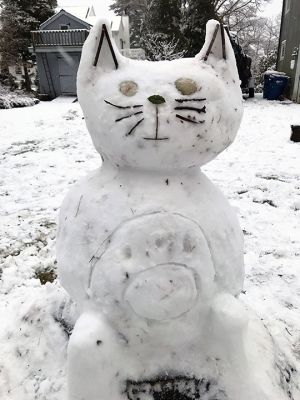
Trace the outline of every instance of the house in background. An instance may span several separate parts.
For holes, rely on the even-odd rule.
[[[283,0],[283,4],[280,35],[277,63],[277,70],[286,73],[291,79],[289,97],[294,101],[300,104],[300,50],[300,0]]]
[[[20,88],[22,87],[22,83],[24,80],[24,75],[25,73],[23,64],[21,58],[20,61],[13,64],[12,64],[4,59],[3,58],[3,54],[0,53],[0,74],[6,74],[7,71],[8,73],[14,77],[14,81],[17,87]],[[36,75],[36,66],[32,63],[28,63],[27,66],[27,70],[30,77],[31,77],[33,81]]]
[[[9,73],[14,76],[16,85],[20,88],[22,88],[22,82],[24,82],[24,79],[25,73],[23,64],[20,62],[21,63],[11,66],[8,67]],[[33,86],[33,82],[36,76],[36,66],[32,63],[27,63],[27,71],[31,80]]]
[[[82,47],[88,35],[91,28],[99,16],[96,15],[95,6],[89,7],[67,7],[59,10],[56,14],[40,25],[39,30],[32,32],[32,38],[33,44],[32,51],[36,54],[38,76],[39,80],[39,87],[41,98],[54,98],[61,95],[76,95],[76,78],[81,56]],[[129,22],[127,16],[116,16],[111,18],[111,26],[113,38],[120,51],[124,54],[130,50],[129,33]]]

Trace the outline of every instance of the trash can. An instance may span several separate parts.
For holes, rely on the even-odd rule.
[[[268,100],[277,100],[283,95],[284,91],[288,84],[289,78],[285,73],[274,71],[267,71],[264,75],[264,83],[263,98],[267,99]]]

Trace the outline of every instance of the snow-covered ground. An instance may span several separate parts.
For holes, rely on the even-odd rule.
[[[55,278],[55,241],[57,217],[60,205],[70,186],[89,171],[98,167],[101,161],[93,147],[85,126],[79,105],[66,97],[49,103],[42,103],[32,108],[5,110],[0,110],[0,144],[1,148],[0,173],[1,230],[0,235],[0,400],[63,400],[66,388],[65,375],[66,347],[76,312],[66,293]],[[280,352],[288,361],[289,365],[282,372],[282,383],[293,400],[300,400],[300,178],[300,145],[289,141],[291,123],[300,124],[300,105],[268,102],[259,98],[245,103],[245,113],[241,129],[235,143],[215,160],[203,168],[211,180],[219,186],[238,211],[245,238],[246,283],[241,299],[255,310],[269,331]],[[42,286],[40,279],[48,282]]]

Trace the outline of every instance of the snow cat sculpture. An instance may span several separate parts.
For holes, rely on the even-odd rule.
[[[70,340],[68,351],[68,400],[248,400],[279,399],[273,392],[278,377],[274,373],[270,340],[263,327],[250,319],[238,297],[243,287],[244,276],[243,257],[243,235],[234,212],[222,194],[201,171],[200,167],[213,159],[233,142],[242,118],[242,95],[233,51],[228,37],[222,25],[215,21],[208,21],[205,45],[195,58],[155,62],[131,60],[121,56],[112,40],[108,24],[100,20],[92,29],[84,46],[78,74],[78,96],[92,140],[103,160],[102,167],[79,182],[66,197],[61,210],[57,249],[60,278],[63,285],[78,305],[80,313]],[[261,337],[259,344],[252,337]]]

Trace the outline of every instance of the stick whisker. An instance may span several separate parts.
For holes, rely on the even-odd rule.
[[[114,107],[121,109],[129,109],[143,107],[143,105],[139,105],[125,106],[120,106],[112,103],[106,100],[104,100],[104,102]]]
[[[191,99],[175,99],[175,101],[181,103],[187,102],[200,101],[204,101],[208,99],[204,98],[193,98]]]
[[[139,111],[139,112],[134,113],[127,116],[122,117],[115,120],[115,122],[118,122],[123,120],[124,119],[131,118],[129,117],[135,116],[141,114],[143,114],[143,111]]]
[[[205,106],[200,109],[201,108],[191,107],[187,107],[181,106],[183,107],[179,106],[181,107],[175,107],[175,110],[185,110],[194,111],[200,113],[206,113],[206,106]]]
[[[131,135],[138,126],[139,125],[144,121],[144,118],[143,118],[137,122],[133,127],[126,135],[127,136]]]
[[[178,114],[176,114],[176,117],[181,120],[184,121],[189,122],[195,124],[202,124],[206,121],[203,120],[199,121],[192,120],[183,116],[182,116]]]

